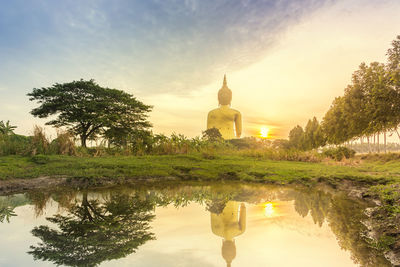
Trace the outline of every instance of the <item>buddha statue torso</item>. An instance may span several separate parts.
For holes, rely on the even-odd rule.
[[[242,124],[241,113],[237,110],[230,108],[232,94],[231,90],[227,87],[226,76],[224,76],[223,86],[218,93],[218,98],[220,106],[219,108],[212,110],[208,113],[207,124],[207,129],[213,128],[217,128],[221,134],[224,139],[230,139],[239,138],[241,134],[242,130]]]
[[[217,109],[211,110],[208,114],[207,125],[207,129],[213,128],[217,128],[221,134],[224,139],[232,139],[240,137],[241,133],[241,116],[240,112],[236,110],[231,108],[227,105],[223,105]]]

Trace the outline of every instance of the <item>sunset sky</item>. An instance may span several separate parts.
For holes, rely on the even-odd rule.
[[[89,1],[0,0],[0,120],[10,120],[20,134],[30,134],[34,124],[43,125],[47,120],[34,118],[28,113],[36,105],[28,100],[26,94],[34,88],[81,79],[95,79],[100,85],[125,90],[144,102],[154,106],[150,119],[153,124],[153,132],[169,134],[174,131],[193,137],[205,130],[208,111],[218,106],[217,93],[222,84],[223,76],[226,72],[229,87],[233,93],[232,107],[242,112],[245,136],[257,135],[261,126],[269,126],[272,137],[287,137],[288,131],[297,124],[303,125],[314,116],[321,119],[335,97],[342,94],[345,86],[350,82],[351,75],[361,62],[385,61],[385,54],[391,42],[400,32],[400,0],[341,0],[337,1],[297,0],[140,0]]]

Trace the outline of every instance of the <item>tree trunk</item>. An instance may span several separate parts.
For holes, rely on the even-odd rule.
[[[82,198],[81,209],[82,207],[84,212],[83,221],[87,220],[92,221],[93,221],[93,217],[90,212],[89,207],[90,205],[88,201],[88,196],[87,191],[84,191],[83,194]]]
[[[377,152],[380,153],[380,145],[379,142],[380,144],[379,136],[380,138],[379,134],[380,135],[378,132],[377,137]]]
[[[396,129],[396,132],[400,140],[400,135],[398,129]]]
[[[80,136],[81,142],[81,146],[86,148],[87,147],[86,144],[87,136],[83,135]]]
[[[370,142],[369,136],[367,136],[368,148],[368,152],[370,155],[371,151]]]
[[[384,152],[386,155],[387,151],[386,140],[386,130],[384,133]]]
[[[373,152],[376,152],[376,134],[374,134],[374,147]]]

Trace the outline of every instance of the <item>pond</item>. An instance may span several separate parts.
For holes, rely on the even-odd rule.
[[[86,190],[61,189],[35,191],[7,196],[0,196],[0,266],[154,266],[326,266],[391,266],[383,257],[365,241],[366,228],[363,223],[366,219],[365,210],[370,204],[347,196],[330,188],[285,187],[235,183],[211,184],[178,184],[140,185]]]

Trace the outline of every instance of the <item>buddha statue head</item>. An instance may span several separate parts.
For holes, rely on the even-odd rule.
[[[218,100],[220,105],[229,105],[231,104],[232,96],[232,92],[227,86],[226,75],[224,75],[224,77],[223,84],[221,88],[218,92]]]

